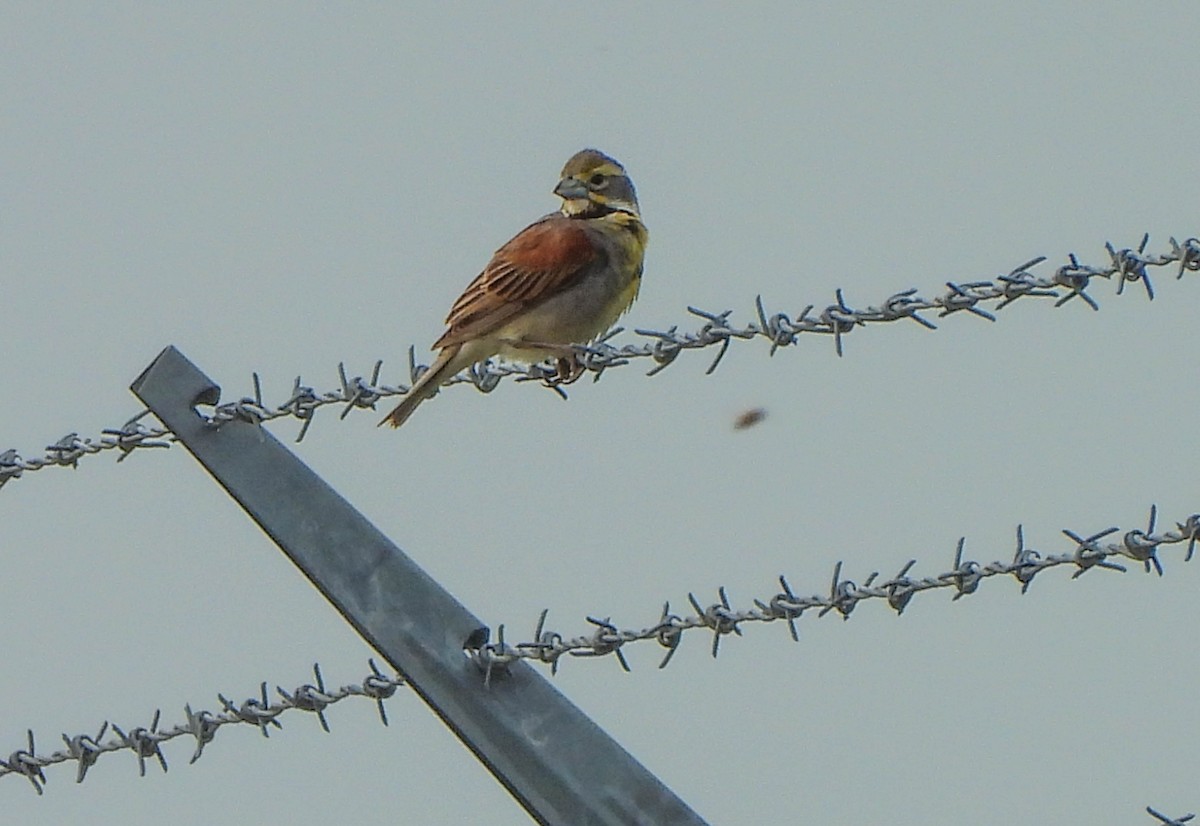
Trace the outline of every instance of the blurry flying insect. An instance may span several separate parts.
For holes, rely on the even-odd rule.
[[[748,429],[763,421],[767,415],[765,408],[757,407],[745,410],[734,419],[734,430],[740,430]]]

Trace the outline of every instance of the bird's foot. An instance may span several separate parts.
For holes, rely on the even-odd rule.
[[[556,373],[542,380],[545,386],[553,388],[574,383],[586,372],[586,368],[581,364],[576,354],[572,351],[569,356],[561,356],[556,359]]]

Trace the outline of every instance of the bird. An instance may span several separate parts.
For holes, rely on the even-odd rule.
[[[531,364],[551,357],[558,360],[557,380],[566,384],[581,373],[572,345],[588,343],[610,328],[635,300],[640,288],[648,232],[641,218],[635,188],[624,167],[609,155],[591,148],[579,151],[568,160],[553,191],[561,200],[560,209],[538,219],[501,246],[452,306],[445,321],[446,329],[430,348],[439,351],[431,366],[415,382],[399,404],[379,424],[399,428],[419,406],[459,371],[496,355]]]

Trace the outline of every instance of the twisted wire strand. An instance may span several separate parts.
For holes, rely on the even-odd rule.
[[[507,645],[503,624],[498,627],[497,640],[464,650],[482,673],[485,687],[502,677],[511,663],[522,658],[548,664],[554,675],[563,655],[596,658],[613,655],[625,671],[631,670],[622,648],[629,643],[654,641],[667,652],[658,667],[665,668],[676,654],[686,632],[704,630],[711,634],[711,655],[717,657],[720,641],[728,635],[742,636],[743,625],[784,621],[794,642],[800,639],[797,622],[807,611],[822,617],[834,613],[847,620],[860,602],[882,599],[900,615],[917,594],[951,588],[954,600],[975,593],[984,581],[999,576],[1013,576],[1024,594],[1041,571],[1063,566],[1073,567],[1072,580],[1094,569],[1125,573],[1126,569],[1116,557],[1140,563],[1146,572],[1164,573],[1157,553],[1162,546],[1183,546],[1185,562],[1191,560],[1200,537],[1200,514],[1190,514],[1171,531],[1156,531],[1157,508],[1152,505],[1146,529],[1135,528],[1122,532],[1115,526],[1085,535],[1067,528],[1062,531],[1073,547],[1061,553],[1043,553],[1027,544],[1020,526],[1012,559],[984,564],[964,558],[965,539],[958,540],[952,568],[940,574],[918,578],[908,575],[917,561],[909,560],[896,575],[878,583],[879,572],[870,573],[861,586],[842,576],[843,562],[837,562],[827,593],[805,597],[797,594],[782,575],[779,580],[781,591],[768,598],[753,600],[754,608],[734,609],[723,586],[718,589],[719,601],[705,606],[695,594],[687,595],[694,614],[675,615],[665,603],[657,622],[647,628],[622,630],[608,618],[586,618],[595,630],[572,637],[545,628],[547,612],[541,612],[531,641]],[[61,735],[66,748],[39,755],[31,728],[27,744],[0,761],[0,775],[22,775],[42,795],[48,766],[73,761],[77,764],[76,782],[82,782],[90,767],[104,754],[129,749],[137,758],[140,772],[144,777],[147,761],[154,758],[165,772],[168,768],[161,744],[185,735],[194,739],[193,763],[222,728],[236,723],[257,726],[265,738],[284,713],[299,710],[316,714],[324,731],[330,731],[324,710],[349,697],[363,697],[376,702],[382,723],[388,724],[383,702],[405,683],[402,677],[386,675],[370,660],[371,673],[360,684],[327,690],[318,664],[314,666],[315,681],[289,692],[277,686],[278,699],[271,701],[264,681],[257,696],[238,704],[219,694],[220,712],[185,710],[185,721],[169,729],[159,729],[160,714],[156,710],[149,726],[132,727],[128,732],[106,721],[96,734]],[[1148,812],[1167,824],[1183,824],[1191,815],[1173,821],[1148,808]],[[115,736],[103,741],[110,726]]]
[[[713,347],[718,349],[705,374],[714,372],[732,342],[763,338],[770,342],[770,352],[796,344],[802,333],[832,336],[837,354],[843,355],[843,338],[856,329],[869,325],[910,320],[932,330],[937,328],[922,312],[943,317],[962,312],[994,322],[996,312],[1023,298],[1048,299],[1058,308],[1076,299],[1097,311],[1100,305],[1088,291],[1094,279],[1116,280],[1118,296],[1129,284],[1140,283],[1151,301],[1155,294],[1149,270],[1175,266],[1177,279],[1200,270],[1200,239],[1193,237],[1180,242],[1171,237],[1167,252],[1147,254],[1148,234],[1133,248],[1104,244],[1110,261],[1100,266],[1083,265],[1074,254],[1051,273],[1036,276],[1031,270],[1047,261],[1036,257],[993,279],[960,283],[946,282],[945,293],[926,300],[913,288],[891,295],[878,305],[861,309],[850,306],[841,289],[835,291],[836,302],[818,311],[810,303],[795,318],[783,312],[768,313],[761,296],[755,300],[756,320],[741,327],[731,323],[732,310],[714,313],[688,306],[688,312],[705,322],[695,332],[680,332],[678,324],[664,330],[634,329],[641,342],[617,345],[613,338],[625,330],[618,327],[590,345],[575,347],[580,365],[597,382],[606,370],[646,358],[654,362],[647,375],[653,375],[671,366],[682,352]],[[381,383],[382,360],[376,362],[369,377],[347,375],[344,364],[338,364],[339,387],[320,392],[296,377],[289,398],[272,408],[264,403],[258,374],[253,374],[254,395],[214,407],[209,416],[214,425],[235,419],[261,423],[289,416],[302,422],[296,441],[304,439],[318,410],[328,405],[341,405],[340,419],[356,409],[374,410],[378,400],[406,393],[408,386]],[[115,450],[118,463],[144,448],[167,448],[176,441],[168,429],[144,424],[145,410],[118,427],[103,429],[98,439],[71,432],[46,447],[42,456],[24,459],[15,448],[0,452],[0,487],[24,474],[48,467],[77,467],[81,458]],[[491,392],[504,377],[541,382],[566,397],[562,387],[554,383],[557,368],[549,362],[527,365],[488,361],[457,375],[450,384],[470,383],[483,392]],[[414,382],[426,368],[415,363],[414,349],[409,347],[409,381]]]
[[[1127,568],[1114,559],[1128,559],[1161,576],[1164,572],[1157,553],[1162,546],[1184,545],[1184,562],[1190,562],[1200,537],[1200,513],[1189,514],[1175,529],[1156,533],[1157,507],[1151,506],[1147,528],[1123,531],[1115,526],[1085,535],[1069,529],[1061,530],[1073,546],[1061,553],[1044,553],[1026,544],[1022,526],[1017,527],[1015,550],[1010,561],[995,561],[984,564],[964,558],[965,538],[958,540],[951,569],[933,576],[915,577],[909,575],[917,560],[910,560],[892,577],[879,581],[880,572],[871,572],[861,585],[842,575],[843,562],[836,562],[827,592],[808,596],[797,595],[784,576],[778,577],[781,590],[766,599],[753,598],[753,607],[734,609],[723,585],[717,589],[718,600],[705,605],[695,594],[688,593],[692,614],[675,614],[665,602],[656,623],[639,629],[621,629],[608,618],[588,617],[592,632],[571,637],[545,627],[547,611],[541,613],[530,642],[506,644],[504,625],[498,626],[498,639],[467,652],[489,676],[516,660],[523,659],[547,663],[555,674],[564,654],[582,658],[614,655],[624,670],[631,670],[621,650],[630,643],[655,641],[666,652],[658,667],[665,668],[677,652],[686,632],[704,628],[711,636],[711,656],[717,657],[721,640],[729,635],[741,636],[745,624],[786,622],[793,642],[800,639],[797,622],[806,612],[814,612],[819,619],[834,611],[846,620],[862,601],[883,600],[900,615],[916,595],[943,589],[953,590],[953,601],[974,593],[985,580],[1012,575],[1025,594],[1036,576],[1045,570],[1065,566],[1073,568],[1072,580],[1093,569],[1125,573]]]
[[[267,739],[270,727],[283,728],[278,718],[286,712],[300,710],[316,715],[324,731],[330,731],[324,710],[349,697],[362,697],[375,701],[383,725],[389,725],[383,702],[406,682],[399,676],[389,676],[380,671],[373,660],[368,660],[371,671],[360,684],[345,685],[332,690],[325,687],[319,664],[314,665],[315,682],[302,685],[289,692],[281,687],[276,688],[278,698],[273,703],[268,696],[267,682],[260,683],[260,697],[252,697],[238,705],[218,693],[222,711],[194,710],[185,704],[185,721],[168,729],[159,729],[160,711],[155,710],[149,726],[135,726],[127,731],[105,720],[96,734],[61,735],[65,748],[46,754],[38,754],[32,729],[27,729],[27,747],[13,751],[6,759],[0,761],[0,777],[7,775],[22,776],[29,780],[38,795],[42,795],[47,781],[44,768],[72,761],[76,763],[76,782],[81,784],[91,766],[103,755],[128,750],[136,756],[141,776],[145,776],[147,760],[154,759],[165,773],[169,768],[161,745],[178,737],[193,737],[195,747],[189,763],[197,762],[205,748],[224,726],[243,724],[256,726]],[[103,740],[110,727],[115,736]]]

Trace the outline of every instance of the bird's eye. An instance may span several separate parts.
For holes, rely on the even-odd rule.
[[[589,183],[594,186],[598,187],[605,183],[605,177],[602,173],[597,173],[592,175],[589,179]]]

